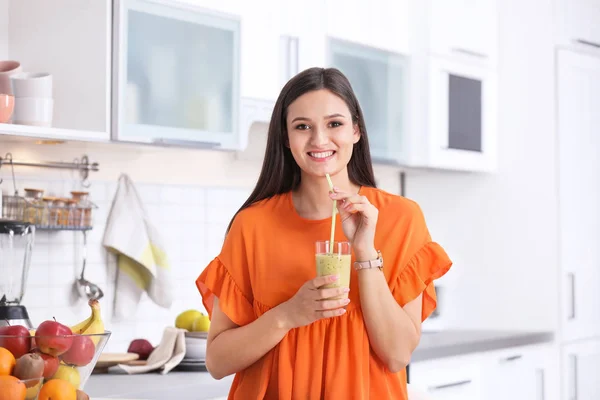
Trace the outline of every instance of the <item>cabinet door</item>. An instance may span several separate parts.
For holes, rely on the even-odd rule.
[[[596,289],[600,278],[600,207],[600,136],[597,131],[600,123],[600,59],[590,56],[563,50],[558,52],[558,80],[557,84],[558,114],[559,191],[560,263],[562,290],[562,326],[564,339],[568,341],[600,336],[600,292]]]
[[[494,171],[496,167],[496,158],[497,145],[496,141],[497,121],[496,76],[494,71],[473,65],[469,65],[438,58],[432,58],[430,71],[429,118],[429,153],[428,166],[440,168],[477,171]]]
[[[431,46],[433,54],[442,55],[454,55],[484,59],[495,60],[497,49],[497,21],[496,0],[431,0],[431,16],[430,20],[431,32]]]
[[[484,369],[486,378],[483,385],[485,393],[484,399],[489,400],[549,400],[545,396],[543,360],[540,353],[524,348],[517,348],[498,353],[486,355],[486,365]]]
[[[280,67],[280,1],[274,0],[262,0],[259,7],[253,2],[245,2],[241,16],[241,93],[242,97],[266,100],[275,100],[281,88],[281,83],[278,76]]]
[[[557,16],[559,24],[561,28],[561,41],[566,44],[573,44],[595,48],[600,48],[600,3],[596,0],[579,0],[575,1],[565,0],[558,0],[558,9]]]
[[[600,375],[600,341],[597,340],[593,341],[586,341],[568,345],[563,348],[563,357],[562,361],[563,369],[563,385],[562,398],[568,400],[597,400],[600,392],[600,380],[597,379]]]
[[[405,130],[405,116],[407,89],[407,64],[405,58],[396,54],[330,38],[329,43],[329,60],[328,65],[339,69],[349,80],[359,101],[365,121],[372,157],[377,161],[387,160],[391,161],[400,159],[400,152],[403,148],[402,141]]]
[[[0,42],[6,33],[8,54],[2,54],[9,60],[18,60],[21,64],[22,71],[29,72],[50,73],[52,77],[53,116],[51,126],[61,131],[58,136],[84,140],[97,139],[108,140],[110,131],[111,49],[111,28],[112,2],[108,0],[83,1],[79,0],[56,0],[51,2],[34,0],[10,1],[6,9],[7,26],[6,31],[0,33]],[[69,130],[79,134],[69,134]]]
[[[440,400],[480,400],[484,399],[482,389],[482,362],[481,357],[477,354],[454,357],[411,363],[410,368],[410,384],[421,392],[425,393],[433,399]]]
[[[197,145],[228,148],[235,148],[239,141],[238,122],[239,116],[240,22],[238,17],[218,14],[211,11],[169,2],[159,2],[143,0],[124,0],[120,3],[115,36],[117,51],[115,100],[116,130],[118,140]]]

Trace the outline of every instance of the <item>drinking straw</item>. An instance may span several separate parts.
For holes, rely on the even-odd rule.
[[[330,253],[333,254],[334,240],[335,226],[336,214],[336,210],[337,200],[333,200],[332,217],[331,225],[330,244]],[[334,187],[330,177],[327,173],[326,176],[330,189],[333,193]]]

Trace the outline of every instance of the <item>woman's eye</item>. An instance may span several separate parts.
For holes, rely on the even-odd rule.
[[[309,126],[305,124],[300,124],[296,126],[296,129],[301,130],[305,130],[309,129]]]
[[[334,121],[330,123],[330,126],[335,128],[336,127],[342,126],[342,123],[337,121]]]

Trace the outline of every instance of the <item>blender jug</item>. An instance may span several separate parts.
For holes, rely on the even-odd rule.
[[[28,275],[35,234],[35,226],[29,223],[0,219],[0,326],[11,325],[23,325],[32,328],[26,308],[20,304],[25,292],[26,282]]]

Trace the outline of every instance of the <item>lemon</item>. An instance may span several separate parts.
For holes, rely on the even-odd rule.
[[[183,312],[177,316],[175,323],[175,327],[181,329],[185,329],[192,332],[192,327],[195,320],[202,316],[202,313],[197,310],[191,309]]]

